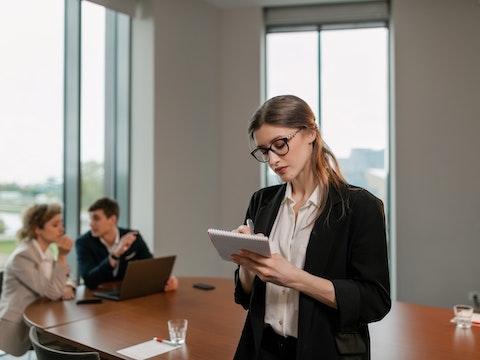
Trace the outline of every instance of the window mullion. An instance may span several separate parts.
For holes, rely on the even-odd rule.
[[[80,59],[81,35],[81,0],[65,0],[65,48],[64,79],[65,83],[64,94],[64,193],[64,221],[67,234],[74,238],[79,235],[80,227],[80,178],[80,108],[81,104],[80,93],[80,73],[81,63]],[[68,260],[70,264],[76,264],[76,256],[75,251],[70,252]]]

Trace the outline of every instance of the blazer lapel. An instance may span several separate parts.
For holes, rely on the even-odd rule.
[[[341,199],[338,193],[334,190],[330,190],[328,199],[325,208],[316,221],[312,230],[307,248],[304,270],[316,276],[323,276],[327,263],[331,257],[332,248],[335,244],[335,227],[339,225],[338,220],[341,213]],[[314,319],[314,312],[315,302],[311,300],[308,296],[300,293],[299,316],[299,335],[308,333],[311,329],[311,320]],[[302,353],[297,351],[297,355]]]
[[[338,220],[341,215],[341,198],[337,191],[330,189],[326,205],[324,209],[316,221],[312,230],[307,249],[304,269],[316,275],[320,275],[323,273],[329,259],[330,255],[335,239],[334,240],[335,229],[338,224]]]
[[[255,233],[261,233],[267,236],[269,236],[271,232],[274,222],[278,213],[278,210],[283,199],[286,189],[286,184],[282,185],[284,186],[279,187],[278,192],[269,201],[265,201],[259,208],[257,216],[259,220],[255,224]]]

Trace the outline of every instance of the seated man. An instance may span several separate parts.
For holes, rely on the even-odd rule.
[[[101,198],[94,202],[88,210],[90,214],[90,224],[91,230],[82,235],[77,239],[75,244],[80,275],[84,280],[86,286],[91,289],[97,288],[99,284],[112,281],[123,280],[128,262],[141,259],[145,259],[153,257],[144,241],[138,231],[116,227],[119,215],[119,205],[115,200],[108,198]],[[165,287],[165,291],[175,290],[178,286],[178,282],[175,277],[171,277]]]

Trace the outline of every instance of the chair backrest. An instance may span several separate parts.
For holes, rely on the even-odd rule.
[[[40,343],[38,336],[37,329],[33,326],[31,326],[29,336],[38,360],[62,360],[66,359],[89,360],[100,360],[99,353],[95,352],[78,352],[62,351],[55,349],[50,348]]]
[[[3,278],[4,270],[0,270],[0,296],[2,292],[3,282]]]

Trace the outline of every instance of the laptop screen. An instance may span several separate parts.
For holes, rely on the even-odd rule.
[[[176,257],[176,255],[157,258],[137,260],[129,263],[123,280],[119,292],[109,291],[102,291],[94,292],[93,295],[114,300],[123,300],[148,295],[155,293],[164,291],[164,288],[171,274]]]

